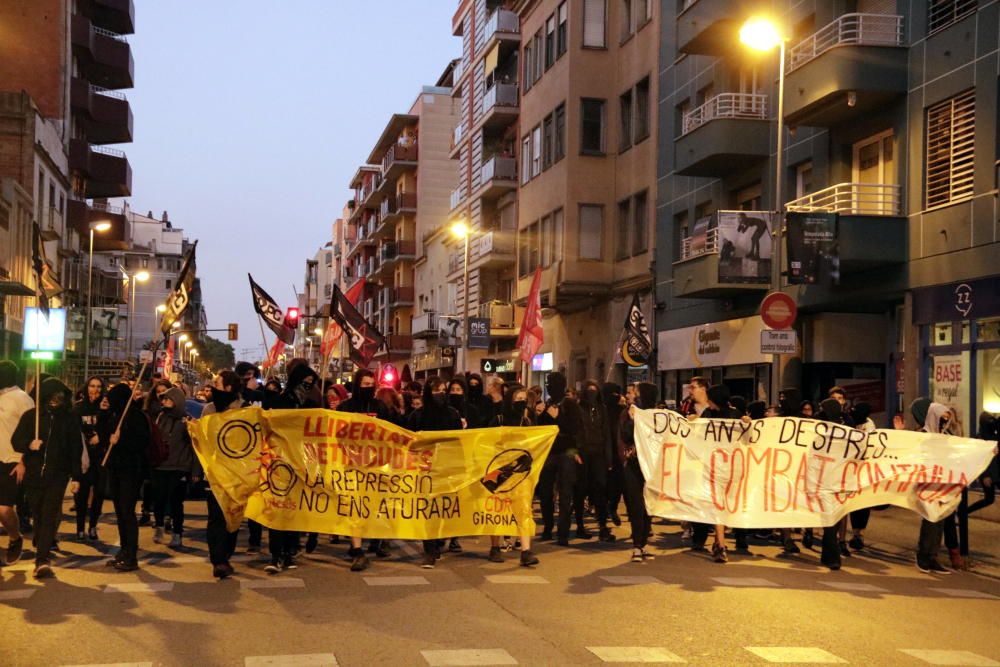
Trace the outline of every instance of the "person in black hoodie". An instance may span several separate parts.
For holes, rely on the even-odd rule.
[[[55,541],[62,512],[62,502],[68,483],[71,493],[77,493],[82,475],[81,462],[82,456],[81,424],[79,416],[72,411],[72,391],[58,379],[50,377],[41,382],[39,396],[39,407],[38,439],[35,435],[36,407],[22,414],[10,441],[14,450],[22,454],[22,461],[26,469],[23,483],[35,522],[33,540],[36,553],[34,577],[41,578],[53,575],[49,559]]]
[[[724,385],[712,385],[707,389],[708,407],[701,413],[700,418],[721,419],[739,419],[743,417],[730,403],[730,390]],[[716,523],[712,555],[714,561],[720,563],[728,563],[728,554],[725,542],[725,525]],[[707,540],[707,534],[710,527],[708,524],[693,523],[693,543],[703,545]],[[738,551],[747,553],[747,533],[743,529],[734,531]]]
[[[543,530],[541,540],[551,540],[555,519],[554,491],[557,484],[559,492],[559,509],[557,533],[557,544],[567,547],[573,507],[573,494],[582,460],[579,454],[579,442],[582,436],[583,418],[578,401],[566,396],[567,381],[565,375],[560,372],[550,372],[546,379],[546,388],[549,395],[544,410],[538,417],[538,425],[558,425],[559,432],[539,477],[537,492],[543,518]]]
[[[168,451],[167,458],[151,472],[154,495],[154,513],[155,519],[154,542],[159,543],[163,542],[165,520],[168,509],[171,517],[171,534],[170,547],[179,548],[183,546],[184,501],[188,483],[201,473],[195,456],[186,424],[185,399],[184,392],[177,387],[171,387],[161,399],[162,408],[155,424],[161,438],[167,445]]]
[[[625,488],[625,501],[631,527],[631,538],[633,545],[632,562],[641,562],[651,560],[655,557],[646,551],[649,534],[651,530],[651,518],[647,511],[644,498],[644,477],[638,460],[634,436],[634,420],[630,410],[621,411],[617,443],[617,453],[622,465]],[[646,382],[640,382],[637,387],[636,407],[642,409],[655,409],[658,399],[658,391],[656,385]]]
[[[89,464],[87,471],[81,477],[80,489],[75,498],[77,538],[93,540],[98,539],[97,526],[103,507],[106,482],[102,461],[107,448],[110,432],[108,414],[109,405],[106,399],[105,383],[100,377],[94,376],[87,381],[82,398],[74,407],[74,411],[80,418],[84,443],[86,447]],[[87,518],[89,517],[89,531],[85,533]]]
[[[462,420],[462,428],[473,428],[472,424],[476,423],[477,417],[474,410],[467,400],[467,386],[465,380],[460,377],[454,377],[449,380],[447,385],[448,401],[449,405],[458,412]]]
[[[822,529],[821,563],[834,571],[841,569],[841,556],[851,556],[845,545],[843,549],[838,539],[840,523],[846,521],[846,517],[840,522]],[[816,417],[820,421],[832,422],[847,426],[851,426],[843,411],[843,406],[836,398],[828,398],[820,403],[820,410]]]
[[[258,366],[249,362],[243,361],[237,363],[234,370],[240,377],[243,382],[243,388],[241,392],[241,396],[246,403],[251,404],[256,403],[263,404],[266,397],[264,391],[259,382],[260,376],[260,370]]]
[[[610,429],[607,415],[601,395],[600,386],[596,380],[586,380],[583,384],[579,403],[583,419],[583,428],[580,443],[580,455],[582,460],[581,473],[574,499],[578,527],[577,536],[589,538],[590,534],[584,529],[584,501],[588,496],[597,518],[599,529],[599,540],[606,542],[615,542],[615,537],[607,526],[607,472],[611,465]]]
[[[139,526],[136,517],[135,510],[143,483],[149,476],[149,467],[147,455],[151,436],[149,421],[137,402],[126,409],[132,390],[126,383],[119,383],[108,391],[110,430],[109,443],[110,453],[108,457],[109,493],[114,505],[120,541],[120,551],[108,564],[120,571],[133,571],[138,569],[137,559]]]
[[[607,382],[602,385],[601,391],[609,428],[609,437],[613,449],[617,449],[621,416],[626,406],[620,385],[613,383]],[[607,497],[608,517],[616,527],[622,524],[618,511],[624,492],[624,477],[622,461],[621,457],[613,453],[611,457],[611,466],[607,473]]]
[[[493,401],[485,393],[482,376],[472,372],[467,378],[467,390],[466,394],[467,408],[467,428],[484,428],[489,426],[493,416]]]

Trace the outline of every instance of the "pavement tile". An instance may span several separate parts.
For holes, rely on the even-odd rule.
[[[902,652],[929,664],[938,665],[982,667],[999,667],[1000,663],[986,657],[968,651],[952,650],[898,649]]]
[[[11,600],[26,599],[32,596],[38,589],[36,588],[26,588],[22,589],[17,589],[0,591],[0,601],[7,600]]]
[[[458,649],[456,650],[424,650],[420,652],[430,667],[454,667],[488,665],[514,665],[519,663],[505,649]]]
[[[247,656],[244,661],[245,667],[337,667],[339,663],[333,653],[319,653],[317,654],[277,655],[271,656]]]
[[[825,586],[839,590],[857,592],[865,592],[886,593],[890,592],[889,590],[872,584],[836,581],[820,581],[819,583]]]
[[[421,576],[366,576],[362,578],[368,586],[400,586],[429,585],[429,580]]]
[[[662,647],[635,647],[586,647],[588,651],[594,654],[602,661],[606,663],[682,663],[686,662],[683,658]]]
[[[267,589],[290,588],[305,588],[304,580],[296,578],[278,577],[264,579],[241,579],[240,582],[241,589]]]
[[[137,583],[121,583],[107,584],[104,589],[104,593],[154,593],[169,592],[173,590],[174,582],[167,582],[145,583],[139,582]]]
[[[496,584],[549,584],[550,582],[542,576],[536,575],[489,575],[485,577],[488,582]]]
[[[745,647],[746,650],[769,662],[779,663],[844,664],[848,662],[820,648],[814,647]]]
[[[1000,599],[1000,597],[991,594],[976,590],[966,589],[940,588],[930,588],[929,590],[949,597],[968,598],[993,599]]]
[[[93,664],[71,665],[64,665],[61,667],[153,667],[153,662],[129,662],[127,663],[107,663]]]
[[[712,577],[714,581],[724,586],[743,587],[779,587],[782,585],[766,579],[751,577]]]
[[[632,576],[601,576],[600,578],[606,582],[611,584],[622,585],[661,584],[665,582],[653,576],[642,576],[634,575]]]

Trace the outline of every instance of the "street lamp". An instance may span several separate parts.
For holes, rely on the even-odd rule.
[[[129,301],[129,315],[128,338],[128,352],[127,356],[131,358],[134,351],[134,324],[135,308],[136,286],[137,282],[145,282],[149,280],[150,275],[147,271],[143,270],[132,274],[130,278],[131,288],[131,297]]]
[[[188,340],[184,345],[184,349],[188,350],[188,363],[190,366],[191,362],[191,355],[192,351],[191,349],[194,345],[193,341]]]
[[[459,220],[452,224],[451,231],[454,237],[464,240],[463,288],[464,293],[462,318],[463,322],[462,345],[462,364],[468,371],[468,350],[469,306],[469,242],[472,232],[467,223],[463,220]]]
[[[779,68],[777,102],[777,140],[775,164],[774,197],[774,207],[777,217],[777,221],[772,230],[772,242],[771,291],[781,291],[781,274],[780,270],[782,258],[781,241],[783,222],[782,214],[783,208],[782,196],[783,170],[784,130],[783,105],[785,78],[785,43],[788,39],[783,37],[780,28],[772,21],[765,17],[750,17],[739,30],[739,39],[742,44],[755,51],[770,52],[777,46],[779,54]],[[781,388],[781,378],[780,355],[774,353],[772,361],[772,399],[775,400]]]
[[[107,231],[111,228],[111,223],[106,221],[90,222],[89,226],[88,279],[86,303],[84,341],[84,382],[87,382],[89,378],[89,363],[90,341],[91,317],[90,311],[92,303],[92,281],[93,259],[94,237],[95,232],[100,233]]]

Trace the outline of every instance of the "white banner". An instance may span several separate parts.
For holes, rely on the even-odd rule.
[[[794,418],[769,418],[745,423],[738,420],[702,419],[689,421],[675,412],[663,410],[635,410],[635,438],[640,465],[646,480],[645,499],[649,514],[660,517],[741,528],[782,528],[831,526],[852,510],[888,504],[910,509],[935,522],[951,513],[959,503],[962,489],[978,477],[991,460],[996,443],[975,439],[905,431],[877,430],[869,433],[826,422]]]

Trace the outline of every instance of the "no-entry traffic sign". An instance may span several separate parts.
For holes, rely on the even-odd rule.
[[[782,292],[772,292],[765,296],[761,303],[760,314],[765,325],[772,329],[783,330],[792,328],[797,316],[797,306],[792,298]]]

